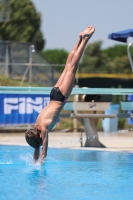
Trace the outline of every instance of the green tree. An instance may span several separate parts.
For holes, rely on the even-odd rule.
[[[50,62],[54,64],[63,64],[65,65],[68,54],[68,52],[66,50],[62,49],[50,49],[48,50],[42,51],[42,55],[45,56],[46,59]],[[63,67],[57,66],[57,69],[61,71],[63,70]]]
[[[102,41],[98,41],[93,43],[92,43],[87,46],[83,55],[81,62],[79,66],[79,71],[83,73],[83,72],[100,73],[131,73],[131,68],[129,60],[127,54],[127,46],[125,45],[115,45],[114,47],[110,47],[106,49],[103,50],[101,49]],[[133,54],[133,49],[131,52],[132,56]]]
[[[83,73],[84,72],[93,72],[91,73],[110,71],[110,68],[106,67],[108,66],[109,58],[109,57],[105,55],[107,54],[103,54],[105,53],[101,51],[101,49],[102,41],[99,41],[92,43],[87,46],[85,50],[83,55],[82,60],[79,66],[79,71]]]
[[[107,49],[102,50],[102,52],[104,52],[110,59],[110,65],[112,69],[113,73],[131,73],[131,68],[129,60],[127,53],[127,45],[115,45],[115,46],[107,48]],[[131,54],[133,57],[133,49],[130,49]]]
[[[112,73],[120,73],[124,74],[122,73],[128,74],[132,73],[131,68],[129,61],[128,56],[120,56],[122,57],[117,57],[113,59],[111,59],[109,64],[110,64],[112,71]]]
[[[6,10],[5,6],[9,6],[10,10],[10,12],[9,21],[5,22],[0,22],[0,38],[3,40],[11,40],[25,42],[35,43],[36,47],[38,50],[42,50],[44,46],[45,42],[45,41],[43,38],[43,36],[40,30],[41,22],[41,14],[36,11],[35,7],[31,1],[32,0],[21,0],[23,1],[17,0],[10,0],[9,3],[9,5],[0,5],[0,8],[4,10],[5,8]]]
[[[101,51],[103,52],[112,59],[116,58],[117,57],[127,56],[127,45],[115,45],[112,47],[110,47],[103,50]],[[133,56],[133,49],[131,49],[131,53]]]

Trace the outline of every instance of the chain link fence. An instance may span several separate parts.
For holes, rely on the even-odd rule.
[[[0,74],[5,76],[6,78],[10,77],[13,79],[20,80],[20,86],[23,86],[23,81],[28,81],[30,86],[31,85],[35,85],[47,87],[49,86],[53,86],[56,82],[59,77],[60,73],[57,69],[55,65],[49,62],[36,51],[35,52],[34,46],[29,44],[29,43],[16,42],[6,41],[0,41]],[[63,66],[61,65],[56,65],[58,66]]]
[[[9,20],[10,9],[9,4],[10,0],[0,0],[0,22],[8,22]]]

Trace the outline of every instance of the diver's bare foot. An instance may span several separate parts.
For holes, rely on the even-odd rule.
[[[95,31],[95,28],[91,26],[90,26],[88,27],[87,27],[84,31],[79,34],[80,39],[82,37],[83,38],[87,37],[89,40]]]

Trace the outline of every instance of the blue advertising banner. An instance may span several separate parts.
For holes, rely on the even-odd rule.
[[[31,95],[25,94],[19,94],[21,95],[15,94],[0,94],[0,126],[15,125],[19,125],[34,124],[38,115],[42,109],[48,105],[50,100],[50,99],[49,95],[43,95],[37,94],[39,95],[29,94]]]

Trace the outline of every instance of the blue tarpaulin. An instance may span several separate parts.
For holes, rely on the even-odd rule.
[[[129,30],[125,30],[117,32],[112,33],[108,35],[108,39],[110,39],[122,42],[126,43],[127,42],[127,38],[129,37],[133,37],[133,29],[127,29]]]

